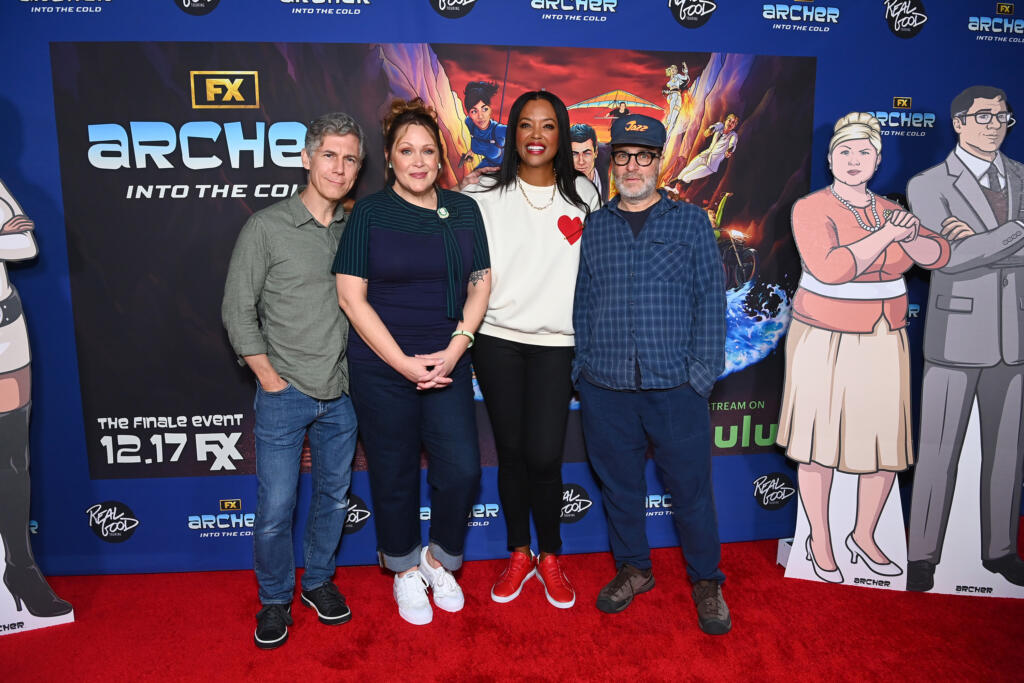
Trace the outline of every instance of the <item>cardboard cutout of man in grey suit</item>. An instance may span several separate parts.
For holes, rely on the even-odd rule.
[[[906,190],[911,209],[924,225],[941,230],[951,244],[949,264],[931,273],[925,333],[919,456],[914,477],[908,548],[908,590],[928,591],[933,588],[935,567],[940,561],[964,438],[975,397],[978,402],[981,437],[980,519],[982,565],[1017,585],[1024,585],[1024,564],[1016,553],[1022,474],[1022,409],[1024,405],[1024,201],[1024,166],[998,152],[1013,121],[1004,91],[988,86],[972,86],[956,97],[951,106],[952,123],[960,141],[944,162],[912,178]]]

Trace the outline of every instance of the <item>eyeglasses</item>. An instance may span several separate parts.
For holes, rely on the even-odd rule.
[[[660,156],[659,152],[643,151],[635,153],[629,153],[622,151],[617,151],[612,153],[612,161],[617,166],[627,166],[631,159],[635,159],[638,166],[645,167],[651,165],[652,162]]]
[[[969,117],[973,117],[978,124],[983,125],[989,124],[994,117],[999,123],[1004,124],[1009,127],[1014,125],[1015,119],[1011,113],[1007,112],[1001,112],[994,114],[991,112],[984,111],[973,113],[961,113],[956,116],[962,119]]]

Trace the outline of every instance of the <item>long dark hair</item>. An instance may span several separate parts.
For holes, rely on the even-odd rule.
[[[579,174],[573,165],[570,138],[570,128],[569,117],[566,107],[560,98],[548,91],[527,91],[516,99],[510,110],[508,120],[509,131],[506,136],[501,167],[496,173],[487,174],[497,182],[487,190],[510,188],[518,179],[519,158],[516,142],[519,119],[524,108],[529,101],[544,100],[550,103],[555,113],[558,131],[558,141],[556,154],[553,160],[557,188],[562,197],[589,216],[590,208],[576,190],[576,178]]]

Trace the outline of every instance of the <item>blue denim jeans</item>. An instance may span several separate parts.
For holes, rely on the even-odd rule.
[[[254,567],[259,587],[259,597],[262,604],[291,604],[296,580],[292,530],[303,441],[308,432],[311,454],[312,496],[306,522],[303,550],[305,571],[302,577],[303,590],[312,590],[332,579],[336,565],[336,554],[346,517],[352,464],[357,436],[356,416],[350,398],[344,395],[332,400],[319,400],[308,396],[289,384],[283,391],[270,393],[257,386],[254,429],[258,485],[258,499],[254,532]]]
[[[650,551],[646,534],[646,482],[644,474],[648,439],[653,447],[653,457],[660,480],[673,498],[673,520],[686,561],[687,573],[692,581],[707,580],[724,581],[725,577],[719,568],[721,550],[711,476],[711,430],[708,401],[686,384],[669,390],[617,391],[599,387],[583,379],[578,383],[582,422],[588,457],[600,481],[612,550],[617,567],[627,564],[642,569],[651,568]]]
[[[461,566],[467,528],[467,517],[478,492],[481,473],[470,365],[465,357],[451,374],[453,382],[445,388],[418,391],[414,384],[383,363],[351,363],[352,399],[359,417],[368,464],[378,549],[385,567],[397,573],[418,565],[422,540],[420,516],[420,485],[421,447],[429,454],[428,482],[431,513],[429,544],[433,557],[452,572]]]

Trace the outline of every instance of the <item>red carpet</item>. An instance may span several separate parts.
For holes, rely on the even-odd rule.
[[[466,563],[459,578],[466,594],[466,609],[455,615],[436,610],[433,624],[416,628],[400,620],[391,597],[391,578],[375,567],[338,568],[336,580],[354,612],[350,624],[321,626],[312,611],[295,602],[289,641],[276,651],[258,651],[251,642],[258,605],[253,574],[245,571],[174,574],[51,578],[54,588],[77,608],[75,624],[0,637],[0,675],[3,681],[160,681],[509,680],[882,680],[1021,680],[1024,667],[1024,601],[893,592],[784,579],[775,559],[776,541],[724,545],[723,568],[729,578],[723,590],[735,622],[731,634],[714,638],[700,633],[678,549],[657,550],[653,557],[657,586],[619,615],[603,615],[592,606],[598,591],[615,571],[609,554],[567,556],[563,563],[579,594],[575,608],[560,611],[547,604],[540,584],[532,579],[516,601],[500,606],[489,599],[489,587],[501,564],[496,561]]]

